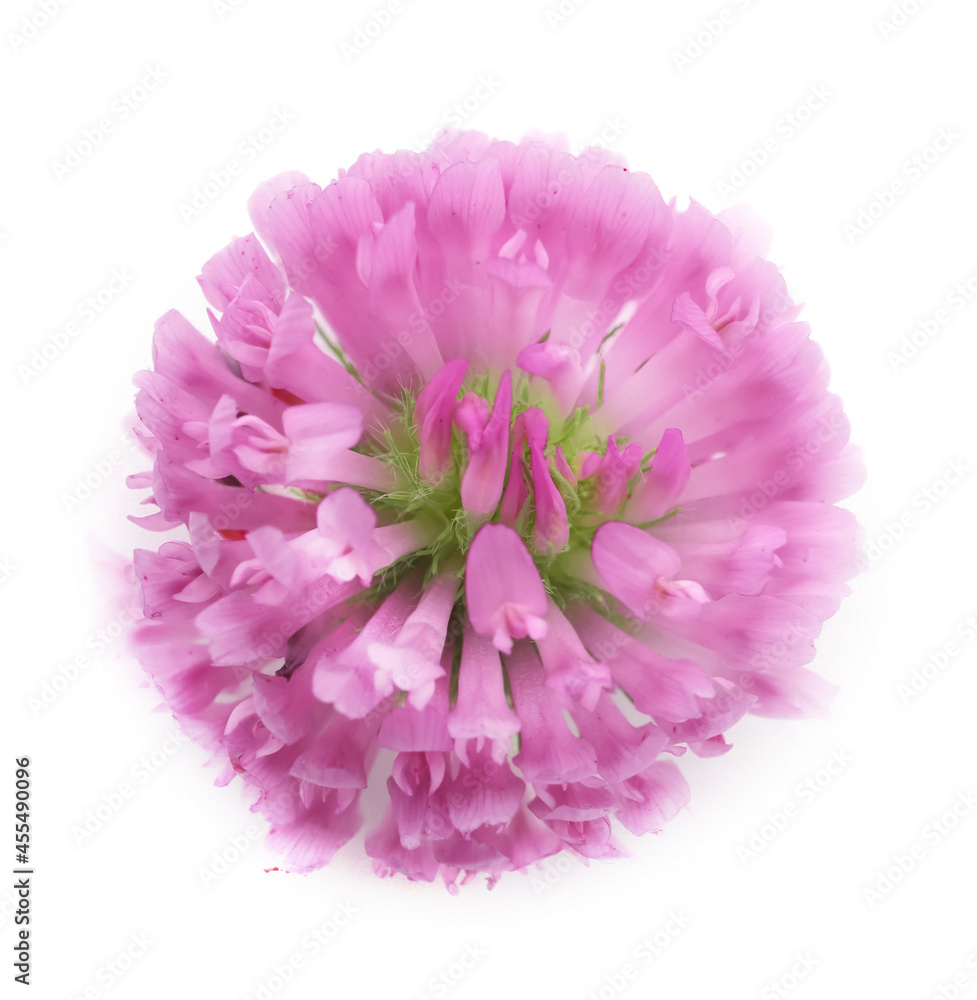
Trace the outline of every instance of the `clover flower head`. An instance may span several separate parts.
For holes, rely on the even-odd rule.
[[[366,154],[324,188],[295,172],[264,183],[249,201],[255,232],[234,240],[205,264],[199,276],[216,343],[174,311],[157,321],[151,370],[138,374],[136,406],[154,468],[131,483],[151,487],[144,527],[182,535],[135,554],[131,572],[145,611],[135,651],[184,729],[225,764],[220,781],[242,780],[270,825],[269,842],[293,872],[316,870],[361,828],[363,788],[386,787],[386,814],[370,818],[364,845],[378,872],[457,885],[483,872],[493,882],[565,848],[589,859],[621,855],[618,826],[634,834],[659,831],[690,799],[679,758],[726,753],[725,733],[746,713],[792,717],[822,710],[833,687],[807,668],[821,624],[836,610],[855,567],[855,523],[837,503],[858,487],[861,471],[840,401],[826,390],[826,365],[747,216],[666,204],[651,179],[602,149],[575,156],[556,140],[531,136],[516,144],[465,131],[448,136],[423,153]]]

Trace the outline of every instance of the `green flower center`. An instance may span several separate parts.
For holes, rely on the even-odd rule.
[[[653,451],[643,456],[634,474],[618,485],[623,500],[608,510],[601,485],[608,477],[592,473],[580,479],[580,473],[599,464],[607,454],[609,440],[598,437],[589,408],[583,406],[564,416],[546,386],[517,374],[514,380],[503,497],[512,476],[521,476],[528,499],[512,526],[520,535],[532,557],[547,591],[561,608],[574,596],[607,614],[606,594],[579,576],[581,559],[587,560],[594,535],[602,523],[616,519],[636,483],[646,471]],[[428,581],[445,565],[463,565],[474,535],[483,524],[500,521],[500,503],[489,515],[474,515],[462,502],[462,480],[470,460],[467,434],[452,421],[450,460],[442,466],[443,474],[434,481],[421,474],[421,444],[414,417],[416,396],[405,391],[394,407],[394,416],[383,429],[383,436],[363,443],[357,450],[391,465],[398,472],[402,487],[389,492],[360,489],[384,524],[416,519],[429,528],[433,541],[381,571],[369,594],[378,597],[391,591],[406,574],[422,568]],[[552,546],[541,552],[536,543],[538,514],[531,465],[531,449],[525,441],[513,453],[514,429],[520,414],[537,407],[550,422],[542,454],[546,469],[564,506],[568,532],[566,544],[557,550]],[[484,376],[465,380],[458,399],[469,392],[483,400],[490,411],[499,387],[499,380]],[[561,472],[557,449],[561,450],[571,476]],[[617,449],[623,449],[628,441],[618,436]]]

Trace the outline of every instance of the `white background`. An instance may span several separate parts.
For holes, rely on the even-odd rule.
[[[1,550],[4,685],[0,793],[13,802],[13,756],[30,755],[34,782],[34,997],[89,998],[530,997],[876,997],[918,999],[977,993],[974,648],[964,621],[976,611],[974,326],[977,294],[974,8],[970,0],[904,0],[908,15],[889,31],[889,0],[741,3],[715,1],[592,0],[577,7],[525,0],[406,0],[381,31],[362,35],[381,2],[169,0],[166,4],[73,0],[35,32],[23,18],[44,22],[41,4],[10,0],[2,9],[0,255],[3,283],[3,509]],[[479,881],[452,898],[441,886],[376,880],[352,844],[326,869],[306,878],[274,872],[236,786],[216,790],[202,751],[167,740],[174,724],[123,649],[119,615],[95,565],[155,540],[123,520],[134,508],[124,475],[140,467],[122,437],[136,370],[149,366],[152,322],[173,305],[207,329],[195,275],[212,252],[250,229],[244,203],[257,182],[290,168],[325,183],[363,151],[423,145],[467,99],[467,125],[513,140],[533,128],[567,134],[575,152],[603,135],[669,197],[694,198],[713,210],[747,200],[774,229],[772,253],[826,353],[869,469],[868,485],[850,502],[877,554],[819,640],[815,668],[842,687],[827,721],[746,720],[732,732],[733,752],[716,760],[683,759],[694,802],[661,836],[632,841],[634,859],[586,866],[560,857],[533,875],[508,874],[491,893]],[[241,171],[189,221],[179,208],[234,159]],[[238,149],[281,109],[293,118],[273,142],[246,158]],[[12,980],[11,875],[0,887],[4,981]],[[89,323],[77,311],[119,270],[127,284]],[[80,326],[37,374],[22,370],[73,318]],[[79,836],[88,812],[114,799],[123,784],[133,792],[91,835]],[[102,141],[69,172],[55,168],[107,116]],[[829,94],[794,132],[786,120],[818,88]],[[859,230],[844,229],[886,191],[890,205]],[[239,845],[244,852],[206,886],[204,872]],[[164,79],[138,103],[132,93],[151,69]],[[82,503],[65,502],[93,471],[97,486]],[[12,842],[13,809],[6,808],[0,843]],[[910,360],[897,353],[916,330],[920,345]],[[899,695],[916,670],[919,693]]]

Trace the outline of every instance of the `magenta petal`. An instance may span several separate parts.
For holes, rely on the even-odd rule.
[[[420,444],[420,472],[426,479],[438,481],[446,472],[451,454],[451,422],[457,396],[468,367],[467,362],[460,360],[448,362],[430,381],[418,396],[414,411],[414,419]]]
[[[604,817],[614,809],[617,800],[609,787],[600,784],[589,785],[578,782],[571,782],[564,785],[549,785],[537,786],[539,794],[529,805],[529,809],[536,815],[547,822],[560,821],[575,823],[587,822]]]
[[[391,777],[386,782],[401,842],[404,848],[417,849],[426,838],[442,839],[452,832],[450,821],[433,794],[440,784],[444,773],[444,755],[440,753],[400,753],[395,760]]]
[[[584,858],[603,859],[625,857],[628,852],[614,839],[610,814],[587,820],[564,820],[549,816],[545,820],[548,826],[556,832],[566,846]],[[537,810],[543,805],[542,800],[537,800]]]
[[[318,506],[317,521],[318,544],[314,552],[316,561],[323,559],[323,570],[342,582],[358,576],[364,586],[368,585],[377,569],[386,563],[386,554],[375,539],[376,514],[356,492],[350,489],[340,489],[330,493]]]
[[[287,822],[273,823],[265,843],[271,850],[282,853],[289,858],[289,870],[298,873],[307,873],[321,867],[332,858],[336,851],[355,834],[362,822],[358,807],[352,806],[337,811],[336,793],[332,792],[330,796]]]
[[[656,585],[659,579],[671,580],[681,567],[680,558],[672,548],[654,536],[632,525],[621,522],[609,522],[599,528],[591,545],[594,564],[606,583],[608,590],[626,604],[637,617],[646,618],[652,613],[656,602]]]
[[[571,413],[575,407],[585,380],[585,376],[578,351],[567,344],[549,339],[543,343],[532,344],[521,351],[517,359],[517,364],[524,370],[531,374],[539,377],[549,383],[563,413]]]
[[[216,308],[226,310],[249,277],[257,282],[252,287],[261,291],[261,300],[267,305],[280,309],[285,297],[285,281],[283,275],[252,234],[236,240],[210,259],[202,268],[198,281],[208,301]]]
[[[177,713],[197,714],[211,704],[223,688],[235,682],[241,672],[235,668],[214,666],[205,648],[195,644],[172,643],[164,645],[158,645],[152,642],[145,642],[140,649],[140,655],[154,683]]]
[[[270,207],[278,196],[297,187],[311,184],[306,175],[297,171],[287,171],[259,184],[248,200],[248,210],[256,231],[263,242],[269,246],[274,246],[275,238],[269,221]]]
[[[638,710],[651,717],[664,727],[666,722],[678,722],[699,717],[703,713],[702,698],[712,698],[715,682],[708,677],[700,665],[692,660],[670,658],[632,637],[592,610],[575,606],[572,619],[586,647],[609,665],[614,681],[626,692]],[[712,732],[696,737],[700,739]]]
[[[386,409],[345,367],[324,352],[319,345],[312,304],[293,291],[288,296],[280,314],[272,324],[265,366],[265,377],[274,388],[284,390],[305,401],[343,403],[361,410],[363,426],[371,426],[382,417]]]
[[[375,642],[368,647],[367,655],[376,668],[375,683],[378,691],[385,695],[394,693],[395,688],[409,693],[409,701],[414,708],[423,709],[435,693],[437,680],[446,674],[442,664],[449,621],[458,589],[458,578],[450,569],[427,587],[393,642]]]
[[[509,432],[512,404],[512,384],[510,371],[505,371],[502,376],[489,419],[478,431],[477,443],[473,441],[475,434],[468,432],[470,455],[461,485],[461,498],[464,505],[473,515],[487,515],[494,511],[501,498],[506,474],[509,446]]]
[[[672,321],[678,323],[698,335],[709,345],[720,351],[724,350],[724,344],[700,307],[694,303],[689,293],[683,292],[676,298],[671,315]]]
[[[367,771],[372,756],[370,752],[377,730],[376,723],[348,719],[339,713],[333,713],[329,722],[313,743],[297,757],[290,770],[293,776],[320,786],[336,789],[365,788],[367,784]]]
[[[474,629],[482,635],[491,636],[495,647],[506,654],[512,651],[512,640],[527,637],[540,640],[545,634],[546,594],[531,556],[517,533],[506,525],[490,524],[480,528],[471,544],[466,563],[466,594],[468,613]]]
[[[828,704],[838,691],[838,687],[812,671],[800,666],[748,673],[740,677],[746,691],[756,699],[756,703],[751,709],[755,714],[783,718],[798,718],[814,715],[826,717]]]
[[[427,214],[427,223],[432,235],[440,240],[445,250],[446,263],[461,276],[467,278],[475,265],[485,260],[488,253],[489,237],[500,227],[505,215],[505,203],[499,163],[489,159],[483,159],[475,163],[467,162],[456,163],[442,172],[432,191]]]
[[[353,406],[325,402],[290,407],[283,414],[283,426],[288,442],[285,476],[285,483],[328,480],[331,464],[335,458],[358,443],[363,431],[363,419],[361,411]]]
[[[332,703],[337,710],[352,718],[364,718],[380,705],[385,696],[376,683],[376,666],[369,660],[368,651],[375,642],[388,642],[399,633],[416,602],[416,586],[409,578],[399,585],[360,627],[354,617],[345,622],[343,628],[351,640],[337,651],[334,636],[328,635],[310,652],[308,660],[313,666],[313,692],[318,699]]]
[[[631,263],[644,243],[649,229],[664,205],[655,185],[647,174],[630,173],[624,168],[609,163],[599,168],[578,203],[566,235],[571,264],[571,269],[565,286],[568,294],[582,299],[593,298],[608,287],[614,274]]]
[[[560,552],[566,547],[569,537],[569,524],[565,502],[552,478],[551,471],[543,452],[547,437],[548,421],[541,409],[531,408],[520,414],[525,423],[527,441],[529,442],[535,507],[534,546],[539,553]]]
[[[369,257],[369,306],[371,313],[382,320],[409,356],[423,379],[431,379],[444,364],[437,341],[429,325],[418,321],[423,312],[414,279],[417,257],[417,242],[415,236],[415,205],[408,203],[385,222],[378,234]],[[408,328],[411,333],[405,337],[401,332]],[[371,245],[366,241],[361,246],[367,249]]]
[[[385,717],[381,725],[378,740],[379,746],[396,751],[447,751],[452,749],[453,742],[446,724],[448,701],[448,687],[446,679],[442,679],[435,687],[435,694],[422,709],[407,705],[394,708]]]
[[[616,438],[610,437],[608,441],[607,449],[593,473],[595,477],[595,487],[593,495],[593,503],[596,509],[606,513],[612,513],[621,506],[628,494],[629,482],[638,471],[642,455],[640,446],[632,443],[626,446],[623,452],[619,449]]]
[[[548,686],[577,700],[587,709],[594,709],[602,690],[613,690],[613,684],[608,666],[594,659],[586,650],[572,625],[550,598],[546,620],[546,634],[537,643]]]
[[[310,671],[300,671],[292,678],[255,674],[252,679],[255,709],[265,725],[280,739],[287,744],[295,743],[307,733],[313,722],[316,704],[311,696]]]
[[[464,633],[456,703],[447,719],[448,730],[457,743],[461,745],[457,755],[464,761],[464,745],[468,740],[485,738],[502,744],[507,751],[510,738],[520,730],[519,718],[508,706],[505,695],[502,665],[499,653],[488,637],[468,629]]]
[[[670,761],[657,761],[640,774],[628,779],[623,784],[623,794],[621,804],[615,814],[617,819],[631,832],[638,835],[652,831],[657,832],[687,804],[690,798],[690,790],[677,765]]]
[[[685,742],[694,753],[701,756],[710,755],[703,748],[716,741],[748,711],[755,705],[757,699],[743,688],[721,677],[714,677],[712,681],[714,691],[710,694],[697,696],[698,711],[690,714],[685,720],[670,724],[662,723],[663,729],[668,732],[672,743]]]
[[[675,548],[682,560],[683,570],[702,584],[716,598],[729,593],[758,594],[762,592],[774,569],[783,564],[776,552],[787,543],[787,534],[782,528],[765,525],[752,525],[730,542],[696,544],[692,543],[676,544]]]
[[[667,733],[650,723],[639,726],[632,725],[607,694],[602,693],[592,712],[582,708],[574,710],[573,716],[583,738],[587,739],[596,750],[598,772],[603,779],[612,784],[617,784],[646,769],[666,746],[669,738]]]
[[[498,825],[508,823],[512,818],[522,799],[526,784],[513,773],[507,762],[500,763],[486,750],[473,752],[469,763],[460,767],[457,776],[444,785],[451,820],[456,829],[467,834],[484,825]]]
[[[368,835],[365,842],[365,848],[368,855],[374,859],[374,871],[382,877],[400,873],[411,880],[432,882],[437,875],[440,866],[430,843],[425,843],[414,849],[405,848],[401,842],[393,809],[391,807],[380,826]]]
[[[519,805],[507,827],[502,832],[490,827],[475,831],[472,838],[493,846],[510,860],[512,868],[517,870],[539,862],[563,849],[564,843],[560,837],[531,813],[525,805]]]
[[[677,506],[690,476],[691,468],[681,430],[670,428],[664,432],[652,460],[651,469],[635,489],[626,509],[629,520],[636,522],[650,522],[662,517]]]
[[[527,506],[529,495],[525,477],[524,447],[525,441],[525,419],[521,413],[514,422],[511,435],[511,447],[508,478],[504,491],[499,512],[501,521],[506,525],[515,526],[521,523]]]
[[[572,735],[560,708],[544,685],[543,671],[534,653],[522,644],[509,662],[509,674],[515,708],[521,723],[521,748],[514,761],[527,781],[550,783],[578,780],[593,775],[596,771],[596,753],[588,741]]]
[[[729,744],[727,744],[723,735],[719,734],[704,741],[688,743],[689,749],[697,756],[705,758],[720,756],[728,752],[733,747]]]

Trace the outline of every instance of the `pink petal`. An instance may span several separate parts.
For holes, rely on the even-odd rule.
[[[507,751],[510,738],[520,730],[519,717],[509,708],[505,697],[503,671],[499,652],[488,638],[468,629],[464,632],[456,702],[447,719],[448,730],[456,742],[459,758],[467,760],[465,745],[468,740],[485,738],[500,744]]]
[[[613,690],[613,685],[607,665],[597,661],[587,652],[575,630],[553,601],[549,598],[546,622],[546,634],[537,643],[548,686],[578,701],[587,709],[594,709],[602,690]]]
[[[546,342],[533,344],[523,349],[518,356],[517,363],[523,370],[548,382],[559,404],[562,413],[567,414],[572,412],[576,404],[585,380],[585,376],[578,351],[567,344],[549,338]]]
[[[414,410],[414,420],[420,446],[420,458],[419,463],[421,475],[430,481],[437,481],[449,472],[451,467],[451,422],[458,393],[468,368],[467,362],[459,359],[449,362],[432,378],[418,396]]]
[[[675,300],[671,315],[672,321],[680,324],[700,337],[709,345],[720,351],[724,350],[724,344],[702,310],[692,299],[688,292],[683,292]]]
[[[367,774],[373,755],[371,751],[377,730],[376,722],[349,719],[336,711],[331,717],[326,727],[296,759],[289,772],[295,777],[323,787],[336,789],[367,788]]]
[[[569,541],[569,524],[565,502],[552,478],[549,466],[543,454],[548,428],[548,421],[541,409],[535,407],[524,411],[519,417],[525,422],[526,434],[530,450],[535,510],[534,547],[540,553],[561,552]]]
[[[508,669],[514,704],[521,723],[521,748],[514,761],[527,781],[553,783],[580,780],[596,773],[596,752],[586,740],[573,736],[550,690],[545,687],[543,671],[534,653],[521,645],[508,663]]]
[[[679,570],[681,562],[676,552],[669,546],[652,535],[632,525],[621,522],[609,522],[599,527],[592,544],[592,555],[595,566],[607,585],[607,589],[624,603],[637,617],[644,619],[654,612],[656,604],[656,584],[659,579],[670,580]]]
[[[513,639],[528,637],[539,639],[545,635],[546,593],[531,556],[517,533],[506,525],[488,524],[479,529],[472,542],[467,556],[465,580],[467,609],[472,626],[482,635],[491,635],[496,648],[505,653],[511,652]]]
[[[427,215],[427,221],[431,233],[443,245],[445,264],[465,278],[471,273],[471,265],[482,263],[487,259],[490,236],[500,227],[505,215],[505,202],[499,163],[490,159],[483,159],[475,163],[463,162],[452,165],[443,172],[432,190]]]
[[[664,432],[652,460],[651,469],[637,486],[626,508],[626,517],[633,522],[645,523],[656,520],[677,506],[691,473],[691,468],[681,431],[675,428],[670,428]]]
[[[670,761],[656,761],[642,773],[628,779],[623,786],[625,790],[622,802],[615,814],[617,819],[632,833],[638,835],[653,831],[657,832],[687,804],[690,798],[690,791],[687,783],[676,765]]]
[[[249,277],[255,279],[254,289],[259,292],[261,301],[278,311],[285,299],[285,281],[279,269],[272,262],[253,234],[235,240],[208,260],[197,279],[208,301],[216,308],[226,310]]]
[[[288,444],[285,475],[285,483],[329,480],[331,466],[336,457],[359,442],[363,431],[362,413],[355,407],[337,403],[323,402],[289,407],[283,414],[283,425]]]
[[[467,467],[462,478],[461,489],[462,504],[475,516],[491,514],[499,503],[505,482],[509,445],[509,432],[512,403],[512,391],[511,372],[505,371],[502,376],[489,419],[482,428],[474,428],[468,433],[469,445],[469,457]]]
[[[434,692],[428,702],[420,708],[409,705],[395,707],[386,715],[380,728],[378,742],[381,747],[401,752],[436,751],[450,751],[454,745],[446,724],[446,717],[448,709],[448,684],[442,669],[441,680],[433,685]]]
[[[512,772],[507,761],[499,762],[486,750],[473,752],[469,763],[460,767],[457,776],[445,784],[445,793],[450,818],[455,828],[467,835],[483,825],[499,825],[508,823],[512,818],[522,799],[526,784]]]

